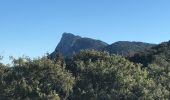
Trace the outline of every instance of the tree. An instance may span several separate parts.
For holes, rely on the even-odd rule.
[[[3,90],[4,92],[0,95],[4,95],[6,98],[7,99],[11,99],[11,98],[19,100],[28,99],[42,99],[46,98],[48,99],[53,98],[57,99],[55,98],[67,99],[67,98],[69,95],[71,93],[74,82],[74,77],[66,70],[62,68],[61,69],[61,65],[56,64],[52,61],[48,59],[41,58],[39,59],[35,59],[31,61],[27,61],[26,59],[20,58],[15,60],[14,62],[17,62],[17,63],[14,63],[13,67],[9,68],[10,70],[7,71],[5,76],[4,76],[3,80],[5,83]],[[24,63],[19,62],[21,64],[17,64],[19,63],[16,61],[24,61]]]

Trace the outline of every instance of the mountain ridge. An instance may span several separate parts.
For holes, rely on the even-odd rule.
[[[107,43],[100,40],[88,38],[89,37],[82,37],[78,35],[75,35],[71,33],[65,33],[67,32],[63,33],[62,37],[60,41],[55,49],[53,53],[51,53],[51,56],[53,59],[58,51],[61,52],[64,57],[69,57],[77,53],[82,50],[88,49],[92,49],[100,51],[106,51],[112,54],[117,54],[125,56],[132,56],[136,53],[144,51],[146,49],[148,49],[156,45],[156,44],[147,43],[143,42],[131,41],[118,41],[111,44],[107,44]]]
[[[116,42],[115,42],[111,44],[104,48],[104,51],[106,51],[112,54],[117,54],[127,56],[133,56],[135,53],[142,52],[146,49],[150,49],[152,47],[156,45],[154,44],[142,42],[132,41],[118,41]]]

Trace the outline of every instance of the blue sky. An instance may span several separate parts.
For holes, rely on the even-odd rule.
[[[59,41],[63,32],[68,32],[85,37],[89,37],[102,40],[108,43],[112,43],[116,41],[122,41],[126,40],[131,41],[140,41],[154,43],[161,43],[159,42],[170,40],[170,0],[0,0],[0,47],[0,55],[7,57],[10,55],[17,57],[19,56],[26,55],[32,57],[40,56],[47,52],[52,52],[55,48]]]

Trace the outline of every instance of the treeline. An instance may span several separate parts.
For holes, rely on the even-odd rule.
[[[166,100],[170,99],[170,62],[167,61],[166,65],[160,65],[161,61],[165,60],[160,60],[159,64],[153,61],[146,64],[142,64],[132,62],[133,60],[137,62],[137,59],[131,58],[130,61],[128,59],[118,55],[112,55],[106,52],[100,52],[93,50],[84,50],[70,58],[62,58],[61,54],[57,53],[55,58],[50,60],[48,56],[40,58],[35,59],[25,58],[13,59],[13,65],[9,67],[6,65],[0,64],[0,100],[138,100]],[[140,57],[139,55],[135,58]]]

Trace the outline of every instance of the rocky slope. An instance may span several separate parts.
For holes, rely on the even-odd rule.
[[[70,33],[63,33],[61,40],[57,46],[55,50],[51,55],[54,57],[57,51],[60,51],[63,55],[64,56],[71,56],[75,53],[79,52],[81,50],[87,49],[91,49],[100,50],[108,45],[108,44],[99,40],[92,39],[88,38],[84,38],[79,36],[74,35]]]

